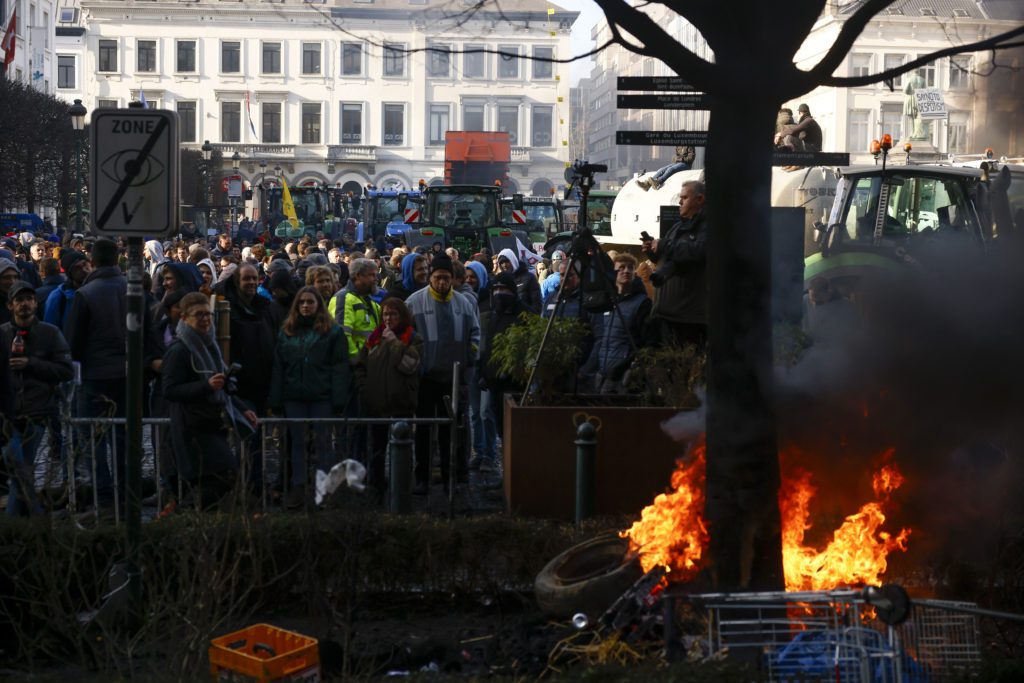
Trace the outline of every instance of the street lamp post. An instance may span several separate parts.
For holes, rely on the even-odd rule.
[[[264,208],[266,204],[266,194],[265,177],[268,165],[266,160],[262,160],[260,163],[261,174],[260,179],[260,199],[258,215],[261,223],[266,223]]]
[[[81,139],[84,128],[87,111],[80,99],[75,99],[69,111],[72,121],[73,128],[75,132],[76,150],[76,218],[77,232],[82,232],[82,186],[81,163]]]
[[[236,233],[235,229],[235,221],[236,215],[235,211],[237,198],[231,196],[230,191],[228,194],[228,200],[230,208],[230,219],[229,232],[233,237]],[[240,162],[241,156],[236,150],[231,157],[232,163],[233,174],[232,183],[234,180],[234,176],[239,176]]]
[[[204,203],[205,205],[204,212],[207,235],[209,234],[210,220],[209,206],[212,202],[212,195],[210,189],[210,176],[209,161],[211,160],[213,148],[209,140],[205,140],[201,148],[202,158],[204,162],[203,166],[204,186]]]

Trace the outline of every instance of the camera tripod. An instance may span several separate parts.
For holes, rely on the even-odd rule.
[[[572,294],[580,299],[579,316],[583,318],[584,312],[614,311],[625,333],[634,356],[639,352],[636,343],[629,331],[618,304],[613,272],[608,273],[610,261],[601,248],[588,224],[588,194],[594,183],[594,173],[607,171],[607,166],[577,161],[564,172],[568,184],[565,194],[567,199],[575,186],[579,186],[580,202],[577,227],[574,233],[567,258],[566,274],[578,265],[579,284],[578,291]],[[537,368],[543,356],[554,321],[564,309],[567,298],[564,294],[564,288],[568,277],[562,276],[555,298],[555,306],[549,317],[520,402],[520,406],[527,405],[532,391]],[[602,284],[602,291],[590,290],[588,299],[585,284],[596,278]]]

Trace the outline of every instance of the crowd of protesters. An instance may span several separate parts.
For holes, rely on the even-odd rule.
[[[209,241],[196,238],[144,242],[146,414],[170,419],[171,428],[158,434],[162,484],[179,507],[215,505],[242,479],[250,491],[280,493],[282,506],[295,509],[309,503],[313,468],[327,469],[347,456],[367,464],[370,488],[380,496],[387,487],[385,472],[386,423],[337,433],[324,418],[446,418],[456,362],[462,367],[466,434],[457,436],[444,422],[435,430],[444,486],[448,486],[450,439],[471,438],[471,457],[455,461],[455,481],[466,481],[469,469],[498,472],[504,394],[525,389],[489,362],[496,336],[530,316],[580,317],[589,328],[579,353],[574,391],[606,393],[623,392],[623,378],[639,347],[653,343],[684,343],[703,339],[704,309],[703,264],[706,233],[702,218],[703,185],[686,183],[679,203],[683,219],[663,240],[643,243],[643,263],[630,253],[589,254],[590,271],[603,273],[608,305],[602,310],[586,305],[586,289],[596,286],[579,261],[558,250],[542,261],[508,249],[461,256],[455,249],[398,247],[314,236],[285,241],[268,233],[241,242],[224,232]],[[35,455],[45,433],[50,433],[50,458],[68,458],[57,414],[63,386],[77,373],[79,382],[70,414],[81,419],[124,417],[126,396],[126,257],[123,243],[72,236],[61,243],[8,237],[0,246],[0,379],[0,408],[7,417],[8,512],[21,515],[41,509],[32,484]],[[113,427],[113,438],[96,438],[78,451],[95,455],[96,514],[106,514],[124,495],[124,430]],[[270,416],[290,418],[277,432],[281,464],[275,478],[263,475],[260,423]],[[431,429],[417,428],[415,439],[414,494],[427,493],[431,474]],[[229,303],[229,351],[226,359],[214,329],[218,299]]]

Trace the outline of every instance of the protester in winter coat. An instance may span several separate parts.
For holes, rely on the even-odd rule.
[[[270,315],[276,331],[281,329],[291,310],[298,287],[289,271],[278,270],[270,276],[267,286],[272,297],[270,309]]]
[[[341,324],[347,338],[349,358],[354,363],[369,336],[380,324],[380,306],[370,297],[377,289],[376,281],[377,269],[376,264],[368,259],[355,259],[349,264],[350,280],[347,286],[336,295],[336,320]]]
[[[637,261],[631,254],[623,253],[616,256],[614,260],[617,292],[614,309],[591,315],[594,344],[588,359],[579,373],[587,380],[593,390],[599,393],[617,393],[621,388],[621,378],[634,356],[633,349],[642,345],[643,331],[652,306],[642,282],[635,274]]]
[[[147,270],[152,277],[156,280],[158,279],[158,272],[161,266],[170,259],[165,256],[165,252],[162,243],[157,240],[147,240],[144,245],[143,255],[147,263]]]
[[[66,281],[54,289],[49,295],[43,308],[43,320],[64,330],[66,319],[77,289],[83,285],[86,279],[92,271],[92,264],[84,253],[71,249],[63,249],[61,256],[61,266],[66,276]]]
[[[429,269],[426,258],[419,254],[408,254],[403,258],[401,268],[402,278],[400,282],[395,282],[389,289],[388,294],[403,300],[407,300],[410,295],[426,286],[428,277]]]
[[[37,311],[40,317],[43,312],[47,298],[51,292],[64,283],[65,277],[61,273],[60,264],[57,259],[50,257],[45,257],[40,262],[40,268],[43,278],[43,284],[36,288],[36,295],[38,307]]]
[[[176,472],[190,488],[191,502],[201,510],[217,503],[231,488],[234,482],[237,465],[229,443],[229,424],[240,435],[247,434],[258,422],[256,414],[238,405],[228,391],[228,371],[215,337],[209,299],[201,293],[191,292],[180,301],[182,317],[177,326],[177,337],[164,355],[162,366],[163,393],[170,406],[172,444],[175,456]]]
[[[68,346],[59,329],[36,318],[37,303],[34,288],[28,283],[20,281],[10,288],[8,306],[12,319],[0,327],[0,344],[11,350],[10,367],[15,400],[15,420],[14,425],[21,442],[20,453],[14,456],[15,465],[8,496],[7,515],[18,516],[41,511],[34,489],[34,468],[35,454],[48,426],[54,424],[58,408],[58,385],[73,378],[73,370]]]
[[[419,372],[424,340],[414,330],[412,315],[405,303],[395,297],[386,298],[381,307],[381,322],[369,336],[365,345],[361,348],[355,368],[356,385],[362,400],[363,413],[369,417],[411,417],[416,410],[420,376]],[[384,456],[388,440],[388,425],[373,425],[372,434],[373,451],[369,465],[370,483],[379,493],[384,491]]]
[[[447,416],[444,397],[452,391],[454,363],[458,362],[463,369],[471,368],[476,362],[480,340],[479,322],[475,303],[467,297],[456,294],[452,288],[453,270],[450,258],[442,252],[434,256],[431,267],[429,286],[412,294],[407,301],[416,329],[424,337],[423,374],[420,385],[417,417]],[[416,493],[427,493],[430,458],[430,430],[420,428],[416,435]],[[442,474],[447,488],[449,464],[450,427],[443,425],[438,428],[438,442],[441,454]],[[466,462],[455,462],[457,476],[462,479]]]
[[[0,258],[0,324],[9,322],[11,318],[10,310],[7,308],[8,292],[13,286],[17,282],[21,279],[21,272],[13,261],[4,258]]]
[[[498,267],[503,272],[509,272],[513,274],[517,287],[517,294],[526,307],[533,312],[539,314],[541,311],[542,301],[539,282],[529,270],[525,262],[521,262],[512,250],[507,248],[500,251],[498,257]]]
[[[202,290],[211,291],[218,279],[218,272],[214,262],[210,259],[202,259],[196,265],[201,275],[202,281],[197,291]]]
[[[472,443],[474,455],[469,462],[470,469],[489,469],[496,460],[495,417],[491,408],[485,401],[485,392],[481,386],[480,366],[478,365],[470,370],[467,378],[472,432]],[[466,263],[466,284],[473,289],[477,304],[481,335],[486,326],[486,321],[490,314],[490,290],[487,270],[482,263],[474,260]]]
[[[300,289],[278,336],[275,350],[268,405],[276,412],[282,411],[287,418],[327,418],[343,412],[349,400],[351,388],[351,371],[347,356],[347,341],[343,332],[328,315],[326,306],[313,286]],[[291,445],[291,487],[285,501],[286,507],[299,508],[306,502],[307,469],[305,424],[289,425]],[[329,427],[318,426],[313,429],[315,436],[315,450],[309,462],[328,469],[335,463],[331,448]]]

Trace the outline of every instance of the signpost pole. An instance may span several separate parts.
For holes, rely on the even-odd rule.
[[[140,610],[142,593],[139,556],[141,520],[142,479],[141,475],[142,455],[143,324],[144,318],[143,275],[143,245],[141,237],[128,237],[127,306],[127,321],[126,454],[126,522],[127,562],[129,566],[129,597],[130,623],[141,624]]]

